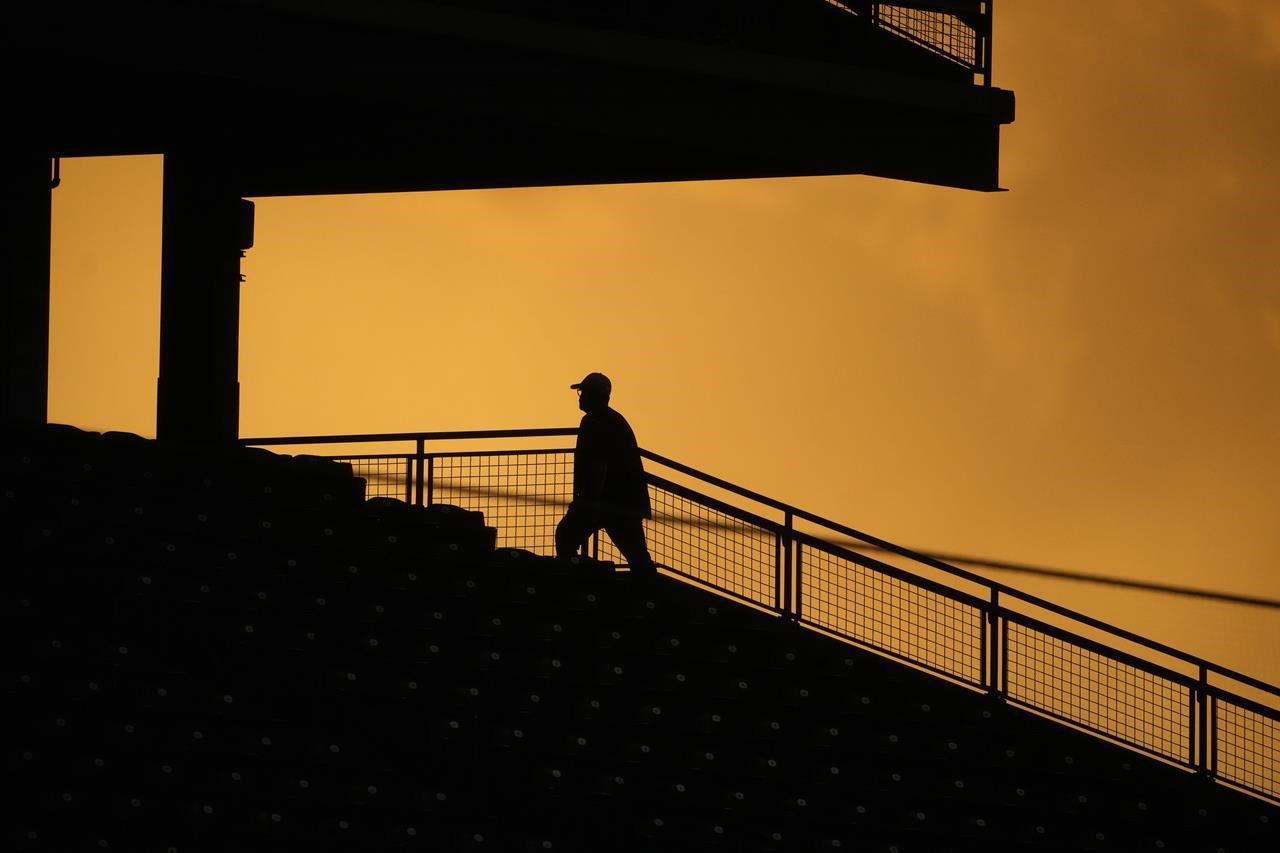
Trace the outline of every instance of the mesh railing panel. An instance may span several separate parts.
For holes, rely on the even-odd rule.
[[[1191,690],[1188,686],[1074,642],[1013,621],[1008,621],[1005,663],[1005,690],[1008,698],[1180,763],[1189,764],[1192,739],[1190,716]]]
[[[976,685],[982,684],[984,665],[983,612],[974,606],[857,563],[845,557],[811,546],[799,547],[801,562],[800,587],[803,620],[832,632]]]
[[[700,582],[710,585],[770,608],[776,604],[776,536],[768,530],[654,485],[649,486],[653,518],[645,522],[647,543],[654,561],[677,570]],[[618,561],[621,557],[602,531],[600,538],[600,558]]]
[[[1216,756],[1216,773],[1219,778],[1274,798],[1280,798],[1280,714],[1266,714],[1237,704],[1225,698],[1215,698],[1217,751]]]
[[[573,453],[566,451],[539,451],[534,452],[444,455],[432,457],[431,502],[454,504],[469,510],[478,510],[484,513],[486,525],[497,527],[497,547],[521,548],[543,555],[555,555],[555,528],[572,498],[573,472]]]
[[[366,498],[385,497],[407,500],[411,473],[411,460],[404,456],[388,456],[376,458],[350,458],[336,457],[334,461],[351,463],[354,476],[366,479]]]
[[[919,10],[887,3],[876,3],[876,20],[879,25],[975,71],[980,70],[982,59],[978,37],[972,27],[954,15],[940,12]]]

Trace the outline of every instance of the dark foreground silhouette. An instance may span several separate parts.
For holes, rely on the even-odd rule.
[[[476,514],[450,507],[415,508],[393,500],[362,501],[362,483],[333,462],[242,450],[222,453],[63,428],[0,435],[0,483],[12,663],[6,674],[8,816],[0,850],[330,850],[661,851],[1280,850],[1278,810],[1134,753],[660,575],[640,596],[618,573],[493,547],[493,533]]]
[[[556,530],[557,556],[568,558],[582,551],[590,537],[603,528],[625,560],[635,581],[649,582],[657,573],[647,547],[642,520],[651,517],[650,498],[637,442],[633,430],[623,416],[609,406],[612,388],[611,381],[601,373],[594,372],[569,387],[579,393],[579,407],[584,413],[578,432],[574,456],[573,499]]]

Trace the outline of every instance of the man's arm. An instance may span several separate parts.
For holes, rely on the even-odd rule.
[[[594,514],[599,512],[607,475],[607,466],[602,445],[601,426],[597,418],[588,415],[583,418],[580,426],[575,454],[574,489],[574,500],[584,509]]]
[[[580,499],[583,503],[585,508],[593,512],[599,511],[607,475],[607,464],[598,458],[590,458],[583,460],[581,467],[586,470],[577,471],[577,476],[581,478]]]

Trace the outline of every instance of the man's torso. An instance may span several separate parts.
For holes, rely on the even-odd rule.
[[[650,503],[637,443],[633,431],[623,416],[610,407],[602,411],[589,413],[582,417],[575,454],[575,498],[581,496],[582,481],[578,473],[592,463],[604,463],[606,472],[601,501],[603,510],[638,514],[643,517],[650,517]]]

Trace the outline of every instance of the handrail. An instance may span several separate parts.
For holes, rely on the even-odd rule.
[[[984,577],[928,556],[878,538],[810,512],[741,487],[655,453],[642,449],[641,456],[720,488],[769,506],[783,512],[790,513],[797,518],[817,524],[846,536],[860,540],[881,549],[985,586],[995,583]]]
[[[991,87],[994,0],[981,3],[974,0],[825,0],[858,16],[868,18],[873,26],[921,47],[980,76],[984,86]],[[959,25],[964,31],[957,40],[954,28]]]
[[[735,562],[732,553],[721,569],[669,565],[676,574],[802,623],[1076,725],[1275,802],[1280,802],[1273,769],[1260,783],[1234,765],[1224,768],[1218,746],[1238,735],[1219,727],[1220,712],[1256,714],[1268,733],[1280,731],[1280,710],[1239,695],[1209,681],[1211,674],[1278,698],[1280,688],[1200,657],[863,532],[642,448],[644,459],[703,484],[782,514],[782,522],[647,470],[647,484],[687,503],[662,523],[688,532],[723,525],[712,514],[704,521],[697,513],[704,511],[745,523],[744,536],[772,538],[770,565],[762,566],[758,545],[751,545],[752,562]],[[404,478],[403,500],[431,504],[436,477],[444,490],[461,483],[470,494],[501,501],[512,495],[487,477],[497,460],[547,454],[556,460],[547,471],[520,462],[520,486],[543,500],[533,515],[521,515],[521,524],[542,530],[539,548],[548,548],[546,536],[556,517],[547,508],[568,502],[569,448],[502,450],[427,450],[426,442],[572,436],[577,428],[466,430],[241,439],[240,444],[264,446],[414,442],[413,452],[337,456],[388,473],[395,483]],[[1086,680],[1077,683],[1068,666],[1071,655],[1094,655],[1186,690],[1190,708],[1171,731],[1188,750],[1187,757],[1173,756],[1169,740],[1155,742],[1088,723],[1027,698],[1028,671],[1059,680],[1077,702],[1090,701],[1088,691],[1098,689]],[[822,594],[805,593],[814,552],[821,552],[879,583],[886,578],[899,585],[874,594],[873,601],[902,608],[921,590],[951,603],[935,623],[921,622],[916,630],[937,630],[939,625],[975,633],[948,650],[962,654],[949,666],[859,633],[868,629],[852,621],[862,604],[847,614],[838,608],[856,604],[862,596],[824,600]],[[977,586],[987,592],[985,598],[948,584],[945,578],[926,577],[822,538],[823,532],[848,537]],[[1017,657],[1011,683],[1010,625],[1060,643],[1068,664],[1053,657]],[[1095,640],[1002,604],[1001,595],[1106,635]],[[1112,646],[1107,638],[1118,639],[1195,668],[1194,676]],[[1141,704],[1133,713],[1168,714],[1168,707],[1142,698],[1141,685],[1130,685]],[[842,577],[855,578],[837,563],[819,563],[816,570],[830,583]],[[1271,759],[1247,742],[1244,761],[1267,763]],[[762,577],[772,571],[772,591],[761,601]],[[797,519],[816,526],[818,531],[795,529]],[[710,568],[718,560],[700,552]],[[884,615],[867,609],[873,620]],[[741,581],[742,571],[756,580]]]
[[[1253,700],[1212,685],[1205,690],[1212,697],[1225,700],[1261,715],[1273,714],[1276,710]]]
[[[385,433],[377,434],[337,435],[249,438],[238,438],[239,444],[246,446],[274,446],[289,445],[366,443],[422,440],[427,441],[496,438],[550,437],[577,435],[577,427],[560,428],[502,429]]]
[[[784,525],[734,506],[671,481],[646,472],[645,479],[651,484],[657,485],[674,493],[692,499],[697,500],[707,506],[753,524],[761,528],[777,534],[784,530]]]
[[[1099,642],[1019,612],[1006,610],[1005,617],[1010,621],[1067,640],[1085,649],[1100,653],[1126,664],[1140,666],[1148,671],[1193,689],[1199,684],[1196,678],[1113,648]]]
[[[971,582],[1056,614],[1082,623],[1196,666],[1205,666],[1212,672],[1231,678],[1254,688],[1280,696],[1280,686],[1273,685],[1205,660],[1194,655],[1078,612],[1018,589],[868,534],[818,515],[747,489],[650,451],[641,449],[641,456],[729,492],[745,497],[841,534]]]
[[[1253,688],[1280,697],[1280,686],[1271,684],[1039,597],[869,534],[715,476],[647,449],[640,448],[642,457],[721,489],[895,554],[1118,637],[1234,680]],[[240,438],[239,443],[246,446],[269,446],[366,443],[404,441],[436,441],[511,438],[577,436],[577,427],[434,431],[310,436]],[[731,506],[689,489],[689,495],[708,502],[723,512],[727,510],[767,529],[779,527],[778,523]],[[647,475],[647,479],[684,490],[671,481]],[[869,558],[845,548],[848,556],[860,562]],[[837,547],[831,543],[823,542],[824,546]],[[793,536],[799,538],[803,535],[794,531]],[[915,580],[928,580],[912,575]]]
[[[891,565],[800,531],[793,531],[789,534],[794,540],[813,548],[826,551],[864,567],[874,569],[880,573],[901,580],[909,581],[916,586],[948,597],[959,602],[978,608],[989,606],[989,601],[930,579],[915,574],[903,568]]]

